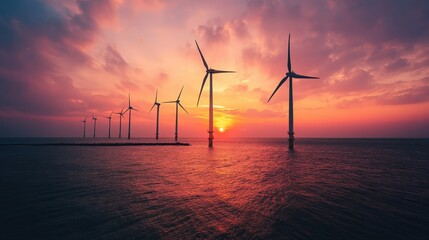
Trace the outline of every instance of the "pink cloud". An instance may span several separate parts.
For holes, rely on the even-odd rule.
[[[111,72],[117,74],[117,73],[121,73],[123,74],[126,70],[128,66],[128,64],[123,58],[117,50],[112,47],[113,46],[108,45],[106,48],[105,54],[104,55],[104,59],[105,63],[104,68],[106,71]]]
[[[205,41],[205,42],[210,43],[223,43],[228,41],[230,37],[230,33],[229,31],[225,26],[225,25],[220,22],[220,19],[212,19],[205,25],[200,25],[198,28],[198,32]]]

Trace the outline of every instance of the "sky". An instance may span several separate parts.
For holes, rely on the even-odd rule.
[[[174,101],[184,85],[181,102],[190,114],[179,110],[179,137],[207,137],[208,121],[208,84],[204,88],[198,109],[196,105],[205,70],[195,44],[196,39],[209,66],[216,69],[235,70],[236,74],[214,74],[215,138],[246,137],[287,137],[288,121],[288,83],[283,85],[268,104],[268,99],[286,72],[288,35],[291,34],[291,52],[292,70],[301,75],[319,76],[320,80],[293,79],[294,101],[295,137],[381,137],[429,137],[429,2],[425,0],[233,0],[38,0],[16,0],[3,2],[0,7],[0,137],[80,137],[83,133],[83,119],[87,115],[87,135],[91,136],[93,129],[92,113],[97,117],[97,136],[106,138],[108,130],[108,115],[127,107],[129,93],[132,106],[138,110],[132,113],[132,137],[155,137],[156,110],[149,113],[158,88],[158,101]],[[160,137],[174,138],[175,104],[162,103],[160,109]],[[118,136],[119,115],[112,114],[112,136]],[[123,122],[123,133],[128,129],[128,115]]]

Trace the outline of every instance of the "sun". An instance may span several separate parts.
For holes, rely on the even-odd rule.
[[[219,130],[221,133],[224,132],[224,128],[222,127],[220,127]]]

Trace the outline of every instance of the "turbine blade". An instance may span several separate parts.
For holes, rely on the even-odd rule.
[[[178,96],[177,100],[179,100],[183,90],[184,86],[182,86],[181,90]]]
[[[151,108],[149,112],[150,113],[155,106],[157,104],[154,103]]]
[[[195,41],[196,44],[201,57],[204,65],[207,71],[209,68],[207,62],[206,62],[202,53],[196,40]]]
[[[207,79],[209,73],[206,73],[206,74],[203,80],[199,95],[197,103],[197,108],[199,104],[199,103],[203,88]]]
[[[157,102],[158,88],[156,92],[155,103]]]
[[[218,73],[237,73],[235,71],[221,70],[214,70],[211,72],[215,74]]]
[[[287,79],[289,77],[287,76],[283,78],[280,82],[277,87],[274,91],[270,97],[267,102],[269,102],[276,92]]]
[[[130,109],[136,111],[140,111],[134,108]]]
[[[128,108],[125,112],[121,113],[124,114],[130,109]]]
[[[288,44],[288,64],[287,62],[288,66],[288,71],[291,72],[291,66],[290,51],[290,35],[289,33]]]
[[[294,78],[309,79],[319,79],[319,77],[306,76],[297,74],[295,73],[294,73],[290,76]]]
[[[121,111],[121,114],[123,114],[124,107]]]
[[[130,92],[129,95],[129,108],[131,106],[130,103]]]
[[[181,108],[188,114],[189,114],[186,109],[182,106],[180,102],[178,103]]]

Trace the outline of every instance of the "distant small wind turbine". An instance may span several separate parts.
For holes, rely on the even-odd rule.
[[[157,106],[157,110],[156,127],[156,140],[160,139],[159,138],[159,110],[161,103],[157,102],[158,89],[156,92],[156,95],[154,103],[149,112],[151,112],[154,107]]]
[[[121,138],[121,131],[122,127],[121,126],[122,122],[122,118],[124,118],[124,111],[123,113],[124,108],[120,111],[122,112],[117,112],[114,114],[118,114],[120,119],[119,130],[119,138]]]
[[[86,138],[86,121],[87,117],[86,115],[83,121],[82,121],[84,125],[83,138]]]
[[[110,138],[110,133],[111,125],[111,121],[113,112],[111,112],[111,113],[108,117],[104,117],[107,118],[109,120],[108,131],[108,138]]]
[[[177,143],[178,139],[178,106],[179,106],[188,114],[189,114],[185,108],[181,105],[180,101],[180,97],[183,90],[183,87],[185,86],[182,86],[181,90],[178,96],[177,100],[173,101],[163,102],[166,103],[176,103],[176,117],[175,134],[175,140]]]
[[[94,114],[91,115],[93,116],[92,119],[94,122],[94,129],[93,138],[97,137],[96,136],[96,123],[97,119],[94,115]]]
[[[209,100],[209,131],[208,129],[209,137],[209,147],[213,147],[213,138],[214,140],[213,131],[213,89],[212,76],[213,74],[224,73],[235,73],[235,71],[232,71],[218,70],[210,68],[205,60],[203,55],[198,45],[197,41],[195,41],[197,47],[204,65],[206,69],[206,75],[204,76],[202,84],[197,103],[197,107],[198,107],[202,91],[208,76],[210,73],[210,80],[209,95],[210,93]]]
[[[293,78],[310,79],[320,79],[317,77],[313,77],[301,75],[297,74],[292,71],[290,53],[290,35],[289,33],[288,44],[288,64],[287,62],[288,71],[285,76],[280,82],[268,100],[268,102],[269,102],[276,92],[287,79],[290,78],[289,87],[289,132],[288,130],[289,138],[289,149],[293,149],[294,147],[294,142],[295,138],[294,137],[293,116],[293,97],[292,80]]]
[[[130,103],[130,93],[129,95],[129,105],[127,109],[124,113],[125,114],[128,110],[129,112],[129,118],[128,133],[128,139],[130,139],[131,125],[131,111],[138,111],[138,110],[132,107]]]

